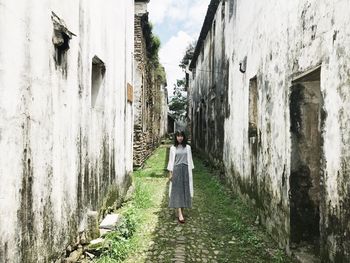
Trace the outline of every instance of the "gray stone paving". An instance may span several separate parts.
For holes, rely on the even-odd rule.
[[[186,222],[185,224],[179,224],[177,221],[173,210],[165,208],[161,210],[159,217],[162,219],[159,227],[155,232],[154,243],[150,244],[147,254],[147,258],[146,262],[174,262],[178,263],[191,262],[218,262],[218,256],[220,253],[220,246],[213,243],[209,245],[207,239],[211,240],[208,231],[201,227],[199,224],[203,223],[201,217],[197,219],[191,216],[191,211],[187,211]]]

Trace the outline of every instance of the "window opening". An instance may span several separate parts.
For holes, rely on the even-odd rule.
[[[66,73],[67,67],[67,51],[68,51],[70,47],[69,45],[70,41],[75,34],[68,30],[66,26],[64,21],[57,16],[53,11],[51,17],[53,24],[53,29],[54,29],[52,41],[54,45],[55,50],[54,57],[56,68],[58,67],[62,67],[64,72]]]
[[[100,97],[101,90],[104,80],[106,69],[104,62],[96,56],[94,56],[92,60],[92,64],[91,85],[91,104],[92,108],[96,108],[98,106],[102,106],[103,99],[101,95]]]
[[[229,18],[231,19],[233,15],[234,15],[236,10],[235,11],[236,5],[235,1],[237,0],[229,0]]]
[[[222,3],[221,13],[222,21],[225,21],[225,12],[226,4],[226,0],[223,0]]]

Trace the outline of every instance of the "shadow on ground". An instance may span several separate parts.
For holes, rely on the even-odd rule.
[[[195,159],[194,182],[194,191],[193,208],[185,211],[186,224],[178,224],[174,210],[168,208],[168,190],[166,190],[160,206],[155,215],[158,219],[157,223],[152,235],[153,237],[146,252],[146,262],[240,262],[291,262],[282,251],[277,248],[276,244],[264,231],[260,226],[254,225],[255,215],[252,208],[245,205],[237,198],[233,198],[229,191],[222,186],[216,178],[212,176],[208,168],[204,166],[203,161],[197,157]],[[165,160],[165,167],[167,163]]]

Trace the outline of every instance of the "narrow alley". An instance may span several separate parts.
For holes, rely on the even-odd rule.
[[[154,263],[181,262],[247,262],[350,263],[350,14],[350,0],[258,0],[0,0],[0,263],[150,262]],[[179,214],[177,220],[173,210],[168,208],[168,202]],[[183,223],[182,207],[193,208],[185,211]]]
[[[147,161],[144,168],[134,172],[134,182],[136,186],[134,199],[125,204],[118,212],[125,215],[132,211],[136,220],[136,229],[134,234],[127,242],[129,249],[124,250],[124,254],[113,253],[113,248],[108,247],[108,237],[102,246],[106,249],[96,262],[126,262],[130,263],[145,262],[151,263],[158,262],[229,262],[249,262],[253,263],[264,262],[269,263],[276,262],[291,262],[284,253],[264,230],[255,223],[257,215],[253,208],[245,205],[238,197],[232,197],[232,193],[220,183],[215,174],[215,170],[211,170],[202,159],[195,158],[194,183],[195,192],[193,209],[184,212],[187,219],[185,224],[178,223],[173,209],[168,209],[168,182],[166,169],[168,145],[162,145]],[[112,239],[117,240],[112,234]]]

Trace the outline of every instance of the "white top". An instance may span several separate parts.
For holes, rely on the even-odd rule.
[[[193,180],[192,169],[194,169],[194,166],[192,156],[191,147],[188,145],[186,145],[187,156],[187,160],[189,175],[189,184],[191,196],[193,197]],[[167,165],[167,170],[169,171],[173,171],[174,165],[175,164],[176,148],[175,146],[171,146],[170,149],[168,167]],[[172,184],[170,182],[170,188]]]
[[[181,145],[180,145],[176,147],[176,152],[174,166],[181,164],[183,164],[188,165],[187,154],[187,149]]]

